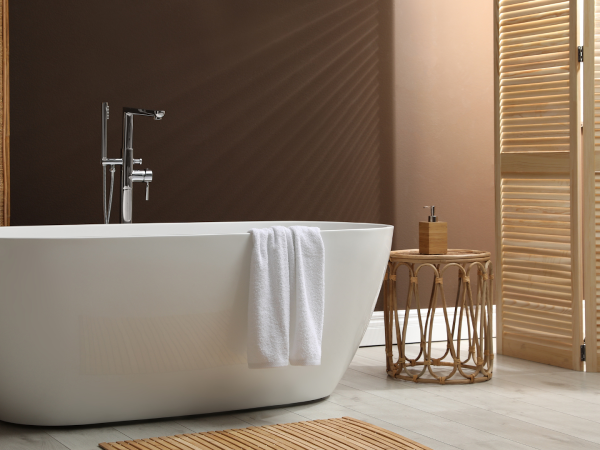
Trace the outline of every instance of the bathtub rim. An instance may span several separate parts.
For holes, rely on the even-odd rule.
[[[321,229],[321,233],[385,230],[395,226],[386,224],[361,222],[286,220],[288,221],[241,221],[219,222],[159,222],[124,224],[76,224],[54,225],[33,225],[0,227],[0,241],[5,239],[14,240],[41,240],[48,239],[53,240],[84,239],[115,239],[173,237],[230,236],[249,236],[249,231],[231,232],[194,232],[183,230],[179,233],[169,229],[173,228],[207,224],[209,227],[222,225],[226,228],[233,225],[252,224],[251,228],[259,227],[264,228],[275,226],[291,226],[300,225],[309,226],[346,225],[348,227],[328,229]],[[70,231],[75,231],[75,234],[61,234]],[[102,229],[102,234],[93,233]],[[106,233],[109,229],[113,233]],[[141,232],[146,229],[146,233]]]

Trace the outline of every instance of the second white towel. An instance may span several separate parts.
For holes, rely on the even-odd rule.
[[[253,246],[251,261],[248,324],[248,364],[250,368],[278,367],[288,365],[319,365],[321,361],[321,351],[324,309],[324,247],[319,228],[313,227],[277,227],[250,230]]]
[[[292,288],[294,293],[291,297],[290,355],[289,360],[292,365],[320,365],[324,314],[324,246],[319,228],[315,227],[293,226],[291,228],[294,245],[295,265],[295,279]]]

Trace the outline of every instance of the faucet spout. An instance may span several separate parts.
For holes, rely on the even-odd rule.
[[[165,110],[154,110],[138,108],[131,108],[123,107],[123,114],[132,114],[137,115],[148,116],[152,117],[156,120],[161,120],[165,114]]]

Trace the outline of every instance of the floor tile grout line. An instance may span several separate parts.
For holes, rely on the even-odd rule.
[[[245,420],[237,415],[234,415],[234,417],[235,417],[243,422],[247,423],[248,425],[252,427],[257,426],[253,424],[252,423],[247,421],[248,420]]]
[[[125,432],[116,428],[117,427],[111,427],[111,429],[126,436],[127,437],[132,440],[136,440],[137,439],[129,435]],[[175,421],[173,421],[171,422],[176,423],[184,428],[185,428],[191,432],[193,433],[195,432],[184,425],[183,425]],[[146,422],[143,424],[150,424],[153,422]],[[146,438],[141,438],[144,439]]]
[[[80,450],[77,448],[75,449],[69,446],[58,438],[54,436],[47,431],[48,428],[55,429],[60,432],[61,431],[68,433],[76,431],[72,427],[80,427],[77,425],[73,426],[57,427],[47,427],[43,426],[44,430],[42,432],[46,434],[66,448],[70,450]],[[93,425],[86,429],[84,424],[82,430],[95,429],[100,428],[104,430],[111,430],[115,432],[131,439],[133,439],[129,436],[113,427],[107,426],[103,426],[103,424],[91,424]],[[61,430],[61,428],[68,428],[68,430]],[[101,442],[106,442],[105,440]],[[96,443],[99,444],[100,442]]]
[[[134,438],[123,432],[121,432],[123,434],[127,437],[132,440],[134,440]],[[117,430],[115,428],[115,430],[120,432],[121,431]],[[117,440],[116,442],[118,442]]]
[[[175,423],[190,431],[191,433],[195,433],[195,431],[184,425],[176,421],[173,422]],[[190,433],[185,433],[188,434]]]
[[[350,367],[346,370],[350,370],[373,377],[377,379],[387,380],[396,382],[397,381],[404,381],[402,380],[397,380],[391,377],[386,373],[385,377],[381,376],[374,375],[371,373],[360,371],[354,368]],[[419,383],[413,383],[414,387],[415,386]],[[411,385],[405,385],[408,386],[413,386]]]
[[[189,430],[192,434],[194,433],[198,433],[197,431],[193,430],[188,427],[184,425],[179,422],[175,421],[174,423],[176,423],[181,426]],[[190,433],[185,433],[188,434]]]
[[[407,428],[394,424],[383,419],[380,419],[365,413],[351,409],[350,407],[336,403],[331,400],[327,400],[333,403],[338,406],[341,406],[350,410],[369,417],[373,419],[381,421],[393,426],[424,437],[425,438],[433,440],[440,443],[460,450],[460,448],[455,446],[439,440],[422,434],[411,430]],[[290,411],[286,409],[287,411],[292,412],[301,416],[309,420],[315,420],[294,411]]]
[[[57,442],[65,448],[69,450],[75,450],[60,441],[53,436],[48,433],[45,430],[44,433],[45,434],[55,441]]]
[[[457,400],[453,400],[457,402],[469,407],[480,409],[484,411],[504,417],[519,421],[527,424],[535,426],[557,433],[561,434],[567,437],[573,437],[596,445],[600,445],[599,443],[585,439],[575,435],[571,435],[566,433],[549,428],[546,426],[536,424],[517,418],[493,411],[488,410],[478,407],[461,402]],[[461,423],[455,421],[451,419],[447,419],[434,413],[417,408],[411,405],[407,405],[396,400],[387,398],[376,394],[372,394],[368,392],[367,393],[393,402],[419,410],[456,423]],[[344,384],[344,380],[340,380],[340,384],[343,384],[348,387],[353,387],[346,384]],[[380,378],[370,374],[364,374],[375,378],[380,379]],[[443,399],[447,399],[447,397],[437,395]],[[480,431],[484,431],[474,427],[470,427]],[[490,433],[501,438],[507,439],[500,436]],[[517,441],[513,441],[525,445],[527,445]],[[350,368],[347,370],[355,370]]]
[[[518,441],[500,436],[494,433],[477,428],[470,425],[463,424],[454,420],[446,418],[430,412],[421,410],[412,406],[405,405],[401,403],[395,402],[400,405],[407,406],[414,409],[433,415],[441,419],[450,421],[463,426],[494,436],[500,439],[507,440],[534,449],[542,450],[537,447],[531,447],[531,446]],[[352,409],[352,407],[335,403],[341,406],[345,406],[345,407],[361,414],[364,414],[375,419],[383,421],[390,424],[394,426],[399,426],[380,418],[372,416],[368,414]],[[441,441],[439,441],[447,445],[453,446],[454,445]],[[428,436],[423,435],[427,438],[437,440]],[[414,433],[421,434],[409,429],[408,430]],[[364,391],[357,389],[368,394],[371,393]],[[334,403],[334,400],[329,400]],[[345,386],[352,387],[352,386],[345,385]],[[341,381],[340,384],[344,384]],[[374,393],[370,395],[375,395]],[[394,401],[393,399],[389,401]]]
[[[217,415],[230,415],[243,422],[249,425],[250,426],[255,426],[245,420],[241,419],[241,418],[234,414],[228,414],[226,411],[225,413],[221,413]],[[203,433],[203,431],[197,431],[193,430],[186,426],[180,423],[181,422],[174,421],[174,422],[187,429],[190,430],[191,433]],[[212,431],[218,431],[216,430],[209,430]]]
[[[509,382],[523,386],[527,388],[532,390],[536,390],[544,394],[550,394],[556,397],[562,397],[566,400],[570,401],[575,400],[583,402],[588,405],[598,407],[600,410],[600,403],[590,402],[576,398],[571,397],[561,394],[557,394],[550,391],[540,389],[509,380],[502,380],[505,382]],[[508,395],[496,392],[492,392],[492,394],[498,395],[509,399],[516,400],[536,406],[552,410],[552,409],[541,406],[534,403],[530,403],[522,399],[508,396]],[[475,383],[473,388],[479,391],[486,392],[486,383]],[[417,389],[426,389],[431,386],[416,385]],[[495,387],[501,388],[501,386],[497,386]],[[573,416],[573,417],[581,418],[577,416]]]
[[[518,398],[511,397],[507,395],[497,392],[493,392],[493,394],[501,396],[510,400],[514,400],[530,405],[535,406],[555,412],[559,412],[570,416],[577,419],[590,421],[595,424],[600,424],[600,419],[596,421],[588,419],[565,412],[561,410],[554,409],[543,406]],[[485,386],[479,386],[477,385],[473,388],[485,393]],[[580,400],[580,401],[588,404],[589,405],[598,407],[600,410],[600,404],[593,403]],[[562,394],[551,394],[559,397],[565,397],[566,400],[573,400],[573,398],[561,395]],[[544,393],[549,392],[544,390],[537,389]]]
[[[552,392],[547,389],[544,389],[528,385],[528,384],[519,383],[518,381],[510,380],[503,380],[513,383],[520,384],[521,386],[525,386],[529,388],[537,389],[541,391],[548,392]],[[553,376],[553,373],[548,373],[550,374],[544,374],[547,375]],[[592,403],[595,405],[600,405],[600,403]],[[516,375],[508,375],[507,376],[513,377]],[[564,380],[565,384],[567,381],[568,380]]]
[[[522,403],[546,410],[552,412],[556,412],[567,415],[575,419],[588,422],[592,425],[599,425],[600,423],[592,420],[577,416],[558,410],[556,410],[524,401],[523,400],[501,395],[494,392],[493,394],[498,395],[510,400],[520,403]],[[437,394],[442,398],[460,403],[464,405],[481,409],[508,417],[514,419],[516,419],[529,424],[549,429],[560,433],[567,434],[567,433],[533,423],[511,415],[502,413],[489,409],[480,407],[467,403],[465,403],[452,397],[446,396],[441,394]],[[583,438],[573,434],[572,436],[583,440]],[[482,385],[479,390],[486,392]],[[589,441],[591,442],[600,445],[600,442]]]
[[[600,407],[600,402],[596,403],[583,400],[577,397],[573,397],[568,395],[552,393],[552,391],[552,390],[538,388],[512,380],[502,380],[504,381],[511,382],[525,387],[529,389],[535,389],[543,392],[550,393],[553,395],[559,395],[567,398],[571,400],[583,401],[583,402]]]

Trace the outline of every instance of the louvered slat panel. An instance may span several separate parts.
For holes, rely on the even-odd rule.
[[[554,351],[560,348],[568,359],[572,349],[572,331],[571,311],[572,292],[571,285],[570,236],[551,234],[556,229],[568,231],[570,227],[570,190],[568,178],[559,179],[518,177],[504,179],[502,185],[502,246],[503,268],[502,277],[503,289],[502,298],[504,315],[503,319],[504,345],[521,345],[525,342],[544,348],[550,347]],[[503,228],[519,222],[519,233],[515,236]]]
[[[570,324],[570,316],[567,314],[560,311],[555,311],[537,310],[529,308],[525,308],[515,305],[508,304],[504,304],[505,314],[512,314],[528,318],[529,319],[535,318],[548,321],[552,323]]]
[[[506,1],[501,1],[499,5],[500,13],[504,14],[508,14],[515,11],[530,10],[542,6],[553,5],[559,3],[564,3],[564,0],[529,0],[531,1],[523,0],[504,0]]]
[[[502,152],[568,151],[570,147],[569,126],[569,42],[568,38],[569,16],[569,2],[565,0],[553,2],[521,2],[511,5],[504,1],[500,2],[499,42],[500,100],[500,118],[502,122],[501,138]],[[566,29],[568,35],[558,38],[550,39],[545,35]],[[549,117],[551,126],[543,125],[548,123]]]

